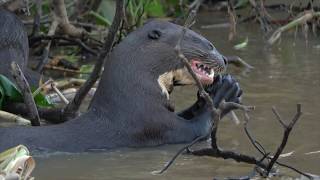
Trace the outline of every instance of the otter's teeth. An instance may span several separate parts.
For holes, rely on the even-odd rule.
[[[210,78],[213,78],[214,76],[214,70],[212,68],[209,75]]]

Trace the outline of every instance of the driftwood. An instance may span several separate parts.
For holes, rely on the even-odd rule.
[[[291,29],[297,26],[302,25],[309,21],[313,18],[316,17],[320,17],[320,12],[308,11],[303,15],[297,18],[285,25],[277,29],[271,36],[268,41],[269,44],[271,45],[275,43],[281,36],[282,33]]]
[[[26,119],[15,114],[10,113],[5,111],[0,110],[0,119],[1,119],[9,121],[15,122],[20,125],[31,125],[30,120]]]
[[[17,85],[21,91],[23,95],[24,99],[24,102],[28,108],[29,112],[28,112],[31,122],[32,126],[40,126],[40,119],[36,105],[28,83],[22,71],[19,66],[16,62],[12,62],[11,66],[12,74],[15,80]]]

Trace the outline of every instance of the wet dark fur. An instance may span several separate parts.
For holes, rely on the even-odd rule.
[[[28,54],[29,50],[27,34],[22,23],[15,15],[8,11],[0,8],[0,45],[0,73],[6,76],[11,77],[10,70],[9,72],[11,62],[15,60],[24,71],[27,65],[26,63],[28,58]]]
[[[44,150],[74,152],[87,151],[91,149],[107,149],[119,147],[141,147],[165,144],[190,142],[197,137],[208,133],[211,123],[209,113],[201,98],[190,108],[180,114],[176,114],[168,109],[168,100],[162,93],[157,80],[158,76],[165,72],[182,67],[173,49],[180,35],[182,27],[164,21],[151,21],[128,36],[115,48],[107,60],[99,86],[88,112],[77,118],[62,124],[39,127],[24,127],[0,128],[0,151],[18,144],[24,144],[32,150]],[[192,31],[188,29],[182,48],[188,58],[195,56],[200,58],[201,54],[191,53],[200,50],[213,57],[223,67],[223,57],[206,39]],[[216,105],[224,98],[228,101],[238,102],[241,93],[238,84],[229,76],[218,78],[216,83],[208,89]]]
[[[39,78],[39,75],[27,68],[28,57],[29,53],[28,36],[24,27],[23,23],[12,13],[4,9],[0,9],[0,74],[3,74],[11,80],[13,80],[10,70],[11,69],[10,64],[14,61],[18,64],[23,71],[27,79],[32,86],[37,86]]]

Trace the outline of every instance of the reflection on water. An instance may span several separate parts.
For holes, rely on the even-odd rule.
[[[273,105],[277,106],[284,119],[288,121],[294,116],[296,103],[303,103],[303,116],[294,129],[284,153],[294,151],[293,156],[280,160],[295,166],[304,171],[320,175],[320,154],[304,155],[308,152],[320,150],[320,120],[320,95],[320,59],[320,49],[312,47],[320,43],[319,39],[311,40],[306,44],[303,38],[294,39],[292,35],[284,36],[280,44],[270,48],[265,45],[258,26],[247,24],[238,28],[238,40],[231,42],[227,42],[227,28],[199,30],[224,54],[239,56],[256,68],[249,73],[244,74],[232,66],[228,70],[238,78],[244,91],[243,102],[246,104],[255,105],[256,109],[251,115],[250,130],[254,135],[265,147],[269,151],[274,151],[282,138],[282,129],[272,114],[271,109]],[[138,149],[126,149],[109,152],[68,155],[58,155],[37,158],[37,167],[34,174],[37,179],[167,179],[191,179],[212,179],[212,177],[225,177],[247,175],[252,168],[250,165],[237,163],[231,160],[225,160],[203,157],[181,156],[167,173],[163,175],[153,175],[152,171],[160,169],[175,153],[183,145],[173,145],[154,148]],[[219,133],[219,144],[225,148],[237,150],[246,153],[257,154],[246,138],[241,125],[237,126],[229,120],[225,120],[221,125]],[[175,99],[178,109],[190,105],[194,100],[195,90],[190,88],[181,88],[175,94]],[[213,24],[211,16],[215,16],[219,23],[227,21],[224,15],[214,14],[203,14],[198,17],[202,24]],[[233,50],[232,46],[249,36],[249,45],[244,50],[238,51]],[[286,174],[296,176],[291,171],[284,169],[280,170]],[[200,146],[206,146],[205,141]],[[241,117],[241,113],[237,114]]]

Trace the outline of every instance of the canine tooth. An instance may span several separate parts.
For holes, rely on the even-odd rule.
[[[214,71],[212,69],[211,72],[209,75],[210,78],[213,78],[214,76]]]

